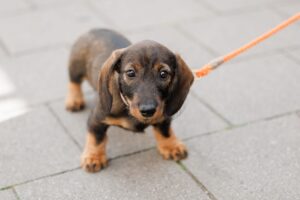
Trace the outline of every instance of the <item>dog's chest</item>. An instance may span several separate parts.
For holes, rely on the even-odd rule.
[[[135,132],[143,132],[146,127],[148,127],[148,124],[146,124],[139,122],[135,119],[131,117],[127,116],[117,117],[108,116],[110,117],[106,117],[104,121],[107,124],[122,127],[122,128]]]

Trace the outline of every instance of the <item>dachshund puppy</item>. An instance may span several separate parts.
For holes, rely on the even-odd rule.
[[[69,76],[70,80],[66,102],[66,109],[70,111],[78,111],[84,108],[84,100],[81,88],[81,84],[84,79],[87,79],[93,88],[99,93],[97,103],[90,115],[88,121],[88,130],[85,148],[81,158],[81,164],[82,168],[89,172],[96,172],[107,165],[106,149],[107,137],[106,132],[109,126],[113,125],[121,127],[125,129],[137,132],[142,132],[147,126],[152,125],[157,143],[158,152],[166,159],[180,160],[187,156],[187,151],[185,146],[175,135],[171,127],[172,115],[176,113],[181,107],[185,100],[194,79],[193,74],[180,56],[175,54],[159,43],[152,41],[142,41],[132,45],[125,37],[118,33],[107,29],[90,30],[91,31],[79,38],[72,48],[69,65]]]

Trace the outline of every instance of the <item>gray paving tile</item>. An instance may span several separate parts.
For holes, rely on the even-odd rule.
[[[185,138],[210,132],[226,128],[228,125],[222,120],[218,117],[194,97],[190,95],[187,99],[183,107],[174,117],[173,127],[176,134],[181,138]]]
[[[55,173],[74,168],[79,166],[79,159],[80,155],[78,149],[65,133],[50,112],[44,107],[39,107],[15,118],[0,123],[0,134],[1,138],[0,143],[0,156],[1,160],[0,165],[0,188]]]
[[[11,96],[17,97],[23,99],[29,104],[35,104],[59,98],[64,97],[66,94],[68,76],[67,73],[67,68],[68,52],[63,49],[55,49],[57,50],[46,51],[38,53],[22,56],[17,58],[13,58],[2,61],[0,61],[0,69],[7,78],[7,80],[1,81],[2,85],[12,86]],[[85,90],[88,91],[88,88]]]
[[[28,105],[23,99],[17,98],[4,98],[4,100],[1,99],[0,104],[0,122],[3,121],[7,120],[16,116],[22,115],[28,111]]]
[[[143,27],[151,25],[175,22],[179,20],[190,19],[196,17],[200,17],[210,15],[209,11],[201,6],[197,1],[193,0],[179,1],[181,0],[168,0],[162,1],[156,0],[150,1],[128,0],[129,1],[105,0],[94,0],[92,1],[99,11],[103,13],[107,16],[119,27],[126,30]]]
[[[76,38],[83,33],[87,32],[90,28],[101,27],[105,25],[100,18],[96,17],[91,11],[82,4],[77,3],[73,3],[66,6],[47,10],[41,10],[10,18],[0,19],[1,28],[0,29],[1,36],[9,51],[13,53],[46,46],[53,46],[64,43],[73,43]]]
[[[0,45],[0,59],[2,59],[6,57],[6,54],[3,49],[2,50]]]
[[[208,199],[204,193],[180,167],[173,162],[160,159],[157,155],[156,151],[152,150],[144,153],[118,159],[111,162],[109,167],[99,173],[93,174],[89,174],[80,170],[58,176],[36,181],[16,188],[17,192],[22,200],[34,198],[47,200],[48,199],[70,199],[74,200],[79,199],[111,199],[109,200],[119,199],[129,200],[140,199]]]
[[[7,200],[17,200],[17,199],[14,194],[12,190],[10,189],[8,190],[0,191],[0,199]]]
[[[190,40],[175,29],[171,27],[164,26],[158,29],[142,30],[128,35],[132,42],[135,42],[148,39],[154,40],[161,43],[166,46],[171,50],[180,54],[190,66],[191,68],[195,68],[201,66],[210,60],[214,58],[209,52],[204,49],[194,41]]]
[[[110,158],[116,157],[117,156],[135,152],[144,149],[152,147],[156,144],[151,133],[145,134],[134,133],[121,129],[117,127],[110,127],[108,131],[108,136],[109,140],[107,148],[107,153]],[[71,113],[65,110],[64,101],[59,101],[49,104],[54,111],[60,120],[62,122],[69,132],[82,147],[84,146],[86,137],[87,130],[86,126],[88,117],[91,109],[95,106],[94,96],[90,95],[87,99],[87,108],[83,111],[75,113]],[[148,132],[152,132],[149,129]]]
[[[287,52],[289,56],[290,55],[295,61],[296,59],[296,62],[300,63],[300,47],[299,49],[292,50],[288,50]]]
[[[26,0],[28,1],[33,5],[39,9],[40,8],[49,8],[51,6],[59,6],[69,4],[71,4],[75,2],[80,2],[80,0],[45,0],[41,1],[37,0]],[[83,0],[82,2],[84,2]]]
[[[289,17],[297,13],[299,13],[300,7],[300,3],[298,0],[297,2],[299,3],[295,4],[290,4],[286,3],[285,5],[275,6],[276,10],[277,9],[287,17]]]
[[[21,0],[12,0],[8,1],[4,0],[0,0],[0,6],[1,4],[0,11],[0,17],[6,16],[8,15],[17,13],[21,11],[28,11],[30,7],[30,5],[25,2],[27,1]]]
[[[282,22],[285,18],[278,15],[274,12],[267,10],[260,10],[253,12],[245,12],[243,13],[225,16],[221,16],[197,22],[193,22],[184,24],[181,26],[196,37],[204,44],[212,48],[221,55],[226,54],[250,41],[269,30],[278,24]],[[250,50],[240,55],[240,58],[246,55],[251,55],[264,52],[296,45],[300,45],[300,40],[296,39],[300,33],[299,27],[294,24],[288,27],[267,40],[259,44]]]
[[[200,103],[190,96],[186,104],[183,108],[175,117],[173,124],[174,131],[179,138],[185,138],[225,128],[226,124],[218,118]],[[108,131],[109,140],[108,145],[108,155],[110,158],[126,154],[135,152],[155,146],[155,143],[151,126],[147,129],[145,134],[136,133],[132,133],[116,127],[110,127]],[[90,110],[94,107],[95,103],[92,96],[89,96],[87,104],[87,109],[81,112],[75,113],[71,113],[65,110],[63,101],[59,101],[55,102],[50,105],[64,125],[80,145],[83,147],[85,143],[86,131],[86,123]],[[198,123],[194,123],[196,119]]]
[[[223,66],[204,79],[197,81],[194,86],[193,90],[201,97],[226,118],[235,124],[245,123],[251,121],[293,111],[300,109],[299,101],[300,91],[300,84],[299,80],[300,74],[300,68],[296,63],[281,55],[276,55],[272,56],[267,56],[263,58],[241,62],[233,64],[227,64]]]
[[[254,124],[233,130],[191,140],[187,145],[191,148],[189,159],[183,162],[191,172],[215,195],[217,199],[229,200],[236,199],[241,199],[282,200],[280,199],[291,200],[298,199],[300,195],[300,188],[299,184],[300,178],[300,151],[299,147],[300,137],[299,133],[300,127],[299,118],[293,115]]]
[[[213,1],[205,0],[207,4],[209,4],[219,11],[230,11],[241,10],[251,8],[259,8],[264,6],[265,7],[276,4],[282,5],[280,4],[292,4],[297,2],[297,0],[254,0],[250,1],[230,0],[225,1],[219,0],[215,0]]]

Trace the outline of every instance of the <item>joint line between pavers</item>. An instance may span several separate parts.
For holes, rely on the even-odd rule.
[[[82,150],[82,147],[81,146],[72,135],[69,131],[64,125],[56,114],[53,110],[49,104],[46,104],[46,106],[50,112],[54,117],[56,120],[61,126],[68,137],[73,141],[80,151]]]
[[[17,187],[18,186],[33,182],[39,180],[47,178],[53,177],[67,173],[75,171],[81,169],[80,167],[75,167],[77,168],[70,169],[48,175],[43,176],[32,179],[17,183],[12,185],[6,186],[2,188],[0,188],[0,191],[5,190],[6,190]]]
[[[20,198],[14,187],[12,187],[12,191],[14,194],[17,200],[20,200]]]
[[[149,151],[155,149],[155,146],[154,146],[140,150],[129,153],[116,156],[109,159],[109,161],[115,160],[121,158],[130,156],[141,153]]]
[[[180,24],[179,24],[172,26],[190,41],[195,42],[196,42],[197,46],[198,45],[205,50],[207,50],[209,54],[211,54],[213,56],[217,57],[219,55],[218,52],[217,52],[213,49],[200,41],[199,39],[195,37],[191,34],[182,28]]]
[[[282,53],[283,55],[284,56],[290,60],[298,65],[300,64],[300,58],[298,58],[289,53],[290,52],[285,51]]]
[[[223,132],[237,128],[240,128],[238,127],[228,127],[226,128],[213,131],[211,131],[204,133],[199,134],[184,138],[185,139],[181,139],[184,141],[188,141],[194,139],[208,136],[219,133]]]
[[[81,170],[81,167],[77,167],[72,169],[62,171],[60,172],[55,173],[44,176],[43,176],[28,180],[18,183],[0,188],[0,191],[7,190],[11,189],[18,186],[33,182],[39,180],[53,177],[61,175],[67,173],[72,172],[77,170]],[[135,152],[115,157],[110,159],[109,161],[116,160],[120,158],[129,156],[144,152],[149,151],[153,149],[154,149],[154,147],[150,147],[152,148],[149,148]]]
[[[233,125],[233,123],[231,122],[215,109],[201,98],[196,94],[192,91],[190,92],[193,97],[194,97],[207,108],[221,119],[230,127],[234,126]]]
[[[7,47],[3,41],[1,37],[0,40],[0,47],[6,55],[6,56],[10,56],[11,55]]]
[[[297,110],[280,114],[279,115],[275,115],[270,117],[263,118],[256,120],[240,124],[232,125],[234,126],[226,127],[226,128],[213,131],[211,131],[204,133],[196,135],[191,136],[183,139],[183,141],[188,141],[197,138],[199,138],[216,134],[227,131],[232,130],[243,127],[257,123],[264,122],[262,121],[267,121],[284,117],[291,115],[297,115],[300,119],[300,109],[298,110]]]
[[[196,183],[208,197],[212,200],[217,200],[217,199],[213,194],[213,193],[209,191],[205,185],[197,179],[197,177],[193,175],[191,171],[180,161],[177,162],[177,163],[188,176],[190,176],[191,179],[196,182]]]
[[[300,109],[297,109],[297,110],[285,112],[286,113],[282,113],[275,115],[266,117],[254,120],[239,124],[233,126],[232,128],[237,128],[244,127],[248,125],[250,125],[261,122],[265,121],[269,121],[271,120],[280,118],[285,117],[290,115],[294,115],[298,113],[296,112],[300,112]]]

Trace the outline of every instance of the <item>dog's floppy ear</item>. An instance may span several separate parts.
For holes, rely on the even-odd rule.
[[[114,72],[118,64],[120,64],[121,58],[122,55],[125,50],[125,48],[121,49],[118,49],[112,52],[110,56],[104,63],[99,73],[98,80],[99,104],[100,102],[101,110],[106,114],[107,114],[111,111],[112,105],[112,95],[110,90],[112,89],[110,85],[111,79],[114,78]]]
[[[167,101],[166,113],[169,117],[170,116],[176,113],[182,106],[186,98],[190,88],[194,80],[194,77],[191,71],[180,55],[176,54],[176,60],[177,66],[175,74],[174,85],[171,91],[171,95],[169,97]]]

